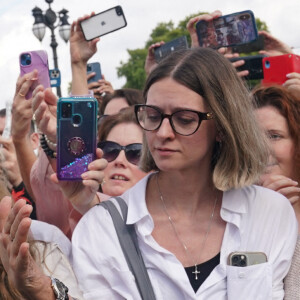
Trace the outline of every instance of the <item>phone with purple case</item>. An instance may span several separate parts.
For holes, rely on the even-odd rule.
[[[59,180],[78,180],[76,181],[82,180],[81,174],[88,170],[88,164],[92,162],[96,157],[97,122],[97,109],[98,111],[97,100],[94,98],[83,98],[74,97],[70,98],[61,98],[58,100],[57,113],[57,175]]]
[[[49,87],[50,87],[49,69],[48,64],[48,56],[46,51],[42,50],[37,50],[39,51],[29,51],[21,53],[19,57],[20,73],[21,76],[31,72],[36,69],[38,72],[38,79],[32,83],[32,84],[28,92],[25,96],[26,99],[30,99],[32,97],[32,93],[35,88],[39,85],[42,84],[45,89]]]

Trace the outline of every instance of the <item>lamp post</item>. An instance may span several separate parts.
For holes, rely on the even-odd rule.
[[[57,44],[54,30],[59,26],[59,33],[62,39],[67,43],[69,39],[70,35],[70,25],[68,22],[68,14],[67,16],[68,11],[65,9],[63,9],[56,14],[51,8],[51,4],[54,0],[45,0],[49,5],[49,7],[44,14],[40,8],[36,7],[31,11],[35,19],[32,30],[35,35],[41,42],[45,34],[46,25],[51,31],[51,41],[50,45],[53,51],[54,68],[58,70],[58,60],[56,48],[57,48],[58,44]],[[61,98],[61,90],[60,86],[57,86],[57,95]],[[57,15],[58,13],[59,20],[57,24],[55,24],[57,19]]]

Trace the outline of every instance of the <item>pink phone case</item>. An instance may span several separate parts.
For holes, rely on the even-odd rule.
[[[48,59],[47,52],[43,50],[39,50],[37,51],[29,51],[21,53],[19,57],[20,71],[20,75],[23,76],[23,75],[31,72],[36,69],[38,72],[38,80],[34,81],[30,89],[24,98],[29,99],[32,97],[32,93],[35,88],[39,85],[42,84],[45,89],[49,87],[50,87],[50,83],[48,63]]]

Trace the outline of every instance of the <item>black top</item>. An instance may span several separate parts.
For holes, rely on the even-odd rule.
[[[201,285],[206,279],[210,274],[215,267],[220,263],[220,254],[219,252],[216,256],[209,260],[201,264],[197,264],[197,271],[200,271],[200,273],[195,274],[195,266],[187,267],[185,269],[186,272],[190,282],[195,292],[195,294]],[[198,278],[196,281],[196,274]]]

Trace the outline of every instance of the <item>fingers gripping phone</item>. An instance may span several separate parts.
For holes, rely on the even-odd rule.
[[[101,73],[101,69],[100,64],[99,62],[96,62],[92,63],[88,63],[87,66],[87,75],[93,72],[96,74],[92,77],[88,79],[88,84],[92,82],[96,82],[101,79],[103,78]]]
[[[266,55],[256,55],[254,56],[235,57],[230,59],[228,59],[232,62],[243,60],[245,61],[244,65],[237,67],[237,72],[243,71],[248,69],[249,73],[245,78],[247,80],[262,79],[264,78],[263,69],[263,59]]]
[[[180,37],[175,39],[162,45],[161,46],[154,49],[154,53],[156,62],[158,62],[162,60],[162,59],[170,54],[175,51],[182,49],[186,49],[188,48],[188,44],[186,36],[182,36]]]
[[[202,20],[196,23],[196,31],[198,36],[199,44],[202,47],[220,48],[221,47],[229,47],[243,44],[248,43],[257,39],[258,35],[254,16],[252,11],[248,10],[219,17],[208,22]]]
[[[58,102],[57,113],[57,175],[60,180],[82,180],[81,174],[88,170],[88,164],[94,160],[96,156],[97,119],[97,100],[94,98],[60,98]]]
[[[50,87],[50,83],[48,63],[48,59],[47,52],[42,50],[37,50],[39,51],[30,51],[21,53],[19,57],[20,71],[20,75],[23,76],[23,75],[31,72],[35,69],[37,69],[38,73],[38,80],[34,81],[25,97],[26,99],[30,99],[32,97],[32,93],[35,88],[39,85],[42,84],[45,89],[49,87]]]
[[[228,257],[228,265],[240,267],[244,267],[263,263],[267,262],[267,257],[265,253],[261,252],[232,252]]]
[[[121,6],[117,6],[104,11],[99,13],[81,22],[80,25],[86,40],[89,41],[97,37],[99,37],[125,27],[127,23]]]

